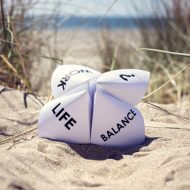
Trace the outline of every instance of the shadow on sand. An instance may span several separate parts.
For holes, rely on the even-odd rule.
[[[91,145],[82,145],[72,144],[68,144],[72,149],[82,157],[86,159],[93,160],[104,160],[109,159],[120,160],[122,159],[124,155],[131,155],[140,150],[140,148],[145,147],[151,144],[153,141],[158,139],[160,137],[146,137],[146,138],[143,144],[137,146],[129,147],[119,147],[121,148],[115,147],[105,147],[97,145],[89,144]]]

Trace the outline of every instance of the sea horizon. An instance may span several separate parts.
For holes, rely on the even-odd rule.
[[[163,24],[167,22],[166,18],[146,17],[137,17],[111,16],[107,16],[103,17],[97,16],[68,16],[70,17],[62,16],[54,16],[50,17],[49,15],[41,15],[43,16],[28,17],[26,20],[25,24],[30,23],[36,20],[40,21],[40,19],[43,23],[43,19],[47,18],[49,20],[47,26],[50,29],[55,27],[55,26],[59,29],[91,29],[95,30],[104,29],[110,29],[114,30],[121,29],[126,29],[133,30],[141,28],[148,28],[148,29],[156,26],[155,23],[157,23],[158,19],[162,19],[163,23]]]

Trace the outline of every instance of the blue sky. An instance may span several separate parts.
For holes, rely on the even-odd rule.
[[[105,14],[107,10],[108,10],[115,0],[61,0],[42,0],[41,3],[36,6],[36,10],[33,11],[37,11],[39,13],[43,11],[43,6],[46,10],[46,12],[50,12],[55,6],[55,4],[59,4],[59,6],[56,11],[61,13],[59,14],[65,15],[69,14],[73,15],[84,16],[100,16]],[[150,7],[150,0],[118,0],[109,12],[108,15],[115,16],[134,16],[145,15],[145,16],[153,14]],[[134,9],[136,9],[137,7],[138,11]]]
[[[30,10],[30,14],[35,15],[47,14],[51,14],[52,12],[56,14],[65,16],[69,15],[84,16],[101,16],[105,14],[107,10],[108,10],[115,0],[38,0],[36,5]],[[154,11],[153,10],[150,2],[156,3],[162,1],[160,0],[118,0],[114,5],[107,15],[110,16],[150,16],[154,15]],[[25,0],[26,4],[30,1]],[[166,3],[169,0],[165,0]],[[6,2],[10,1],[12,0],[6,0],[8,1]]]

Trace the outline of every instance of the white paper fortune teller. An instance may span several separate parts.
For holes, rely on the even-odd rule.
[[[61,97],[51,101],[44,106],[40,113],[38,123],[38,133],[40,137],[56,140],[74,143],[85,144],[90,143],[90,125],[91,121],[90,110],[90,99],[88,91],[81,91],[70,95]]]
[[[92,96],[93,92],[94,94],[94,83],[90,81],[92,81],[101,75],[101,73],[95,70],[88,67],[77,65],[61,65],[57,67],[53,73],[51,81],[52,95],[53,93],[54,98],[56,98],[69,93],[69,94],[83,90],[88,90]],[[87,86],[82,84],[86,83],[89,85]]]
[[[133,69],[125,69],[112,71],[102,74],[94,70],[87,67],[76,65],[62,65],[56,68],[52,76],[51,83],[52,93],[55,99],[45,105],[40,114],[38,124],[39,128],[38,132],[40,137],[74,143],[85,144],[91,143],[106,146],[126,146],[137,145],[143,142],[145,138],[144,120],[138,109],[134,107],[143,97],[147,88],[150,75],[149,72]]]

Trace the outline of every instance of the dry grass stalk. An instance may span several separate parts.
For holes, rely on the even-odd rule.
[[[143,100],[146,99],[156,93],[168,84],[173,82],[171,81],[184,71],[188,69],[190,66],[190,64],[188,64],[188,65],[184,67],[174,75],[168,80],[155,90],[152,92],[146,95],[143,99]]]
[[[6,55],[0,55],[1,59],[2,57],[3,62],[7,67],[8,68],[12,71],[13,71],[13,73],[22,81],[20,82],[25,84],[25,86],[29,86],[29,84],[28,80],[20,75],[17,70],[8,60],[5,56]]]
[[[25,131],[13,136],[14,137],[10,137],[5,139],[1,141],[0,140],[0,145],[2,145],[16,139],[21,137],[22,136],[26,135],[36,130],[38,128],[36,126],[29,129],[30,130]]]

